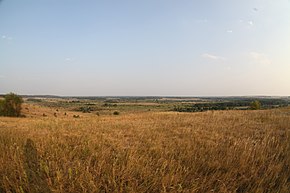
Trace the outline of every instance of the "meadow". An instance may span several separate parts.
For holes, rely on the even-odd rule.
[[[275,192],[285,193],[290,191],[290,107],[265,110],[233,110],[197,112],[193,113],[162,111],[146,110],[116,114],[106,113],[102,114],[74,112],[63,108],[57,108],[57,116],[53,116],[55,109],[35,104],[25,104],[24,109],[25,118],[16,118],[0,117],[0,192],[11,192],[15,193],[38,192],[201,192]],[[80,115],[80,118],[74,118],[73,115]]]

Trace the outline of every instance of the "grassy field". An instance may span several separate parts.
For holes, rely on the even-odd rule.
[[[252,111],[211,111],[196,113],[188,113],[145,111],[141,111],[137,113],[122,113],[117,116],[110,114],[98,116],[92,113],[66,112],[66,109],[58,109],[57,116],[53,116],[56,109],[25,104],[24,111],[26,118],[14,118],[0,117],[0,192],[150,192],[282,192],[290,192],[290,108]],[[72,118],[74,114],[79,114],[81,118]]]

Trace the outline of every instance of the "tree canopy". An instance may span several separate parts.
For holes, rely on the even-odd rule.
[[[0,115],[4,116],[17,117],[21,116],[21,106],[23,102],[23,101],[22,97],[17,95],[13,93],[9,93],[4,96],[4,100],[0,100]]]
[[[261,103],[257,100],[256,100],[252,102],[250,106],[252,108],[250,109],[257,110],[261,108]]]

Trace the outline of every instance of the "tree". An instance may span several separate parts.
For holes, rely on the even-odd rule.
[[[261,103],[257,100],[256,100],[252,102],[251,103],[250,105],[251,109],[256,110],[260,109],[261,107]]]
[[[4,100],[1,100],[0,98],[0,116],[3,116],[5,114],[3,112]]]
[[[21,106],[23,102],[23,98],[13,93],[9,93],[4,96],[4,100],[0,102],[0,115],[5,116],[15,117],[19,117],[21,114]]]

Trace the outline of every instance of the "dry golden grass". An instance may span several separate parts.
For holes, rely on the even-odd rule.
[[[46,117],[38,116],[23,118],[0,118],[0,192],[145,192],[290,192],[290,112],[288,108],[281,110],[253,111],[227,111],[196,113],[151,112],[116,116],[89,116],[74,120],[71,116],[65,117]]]

